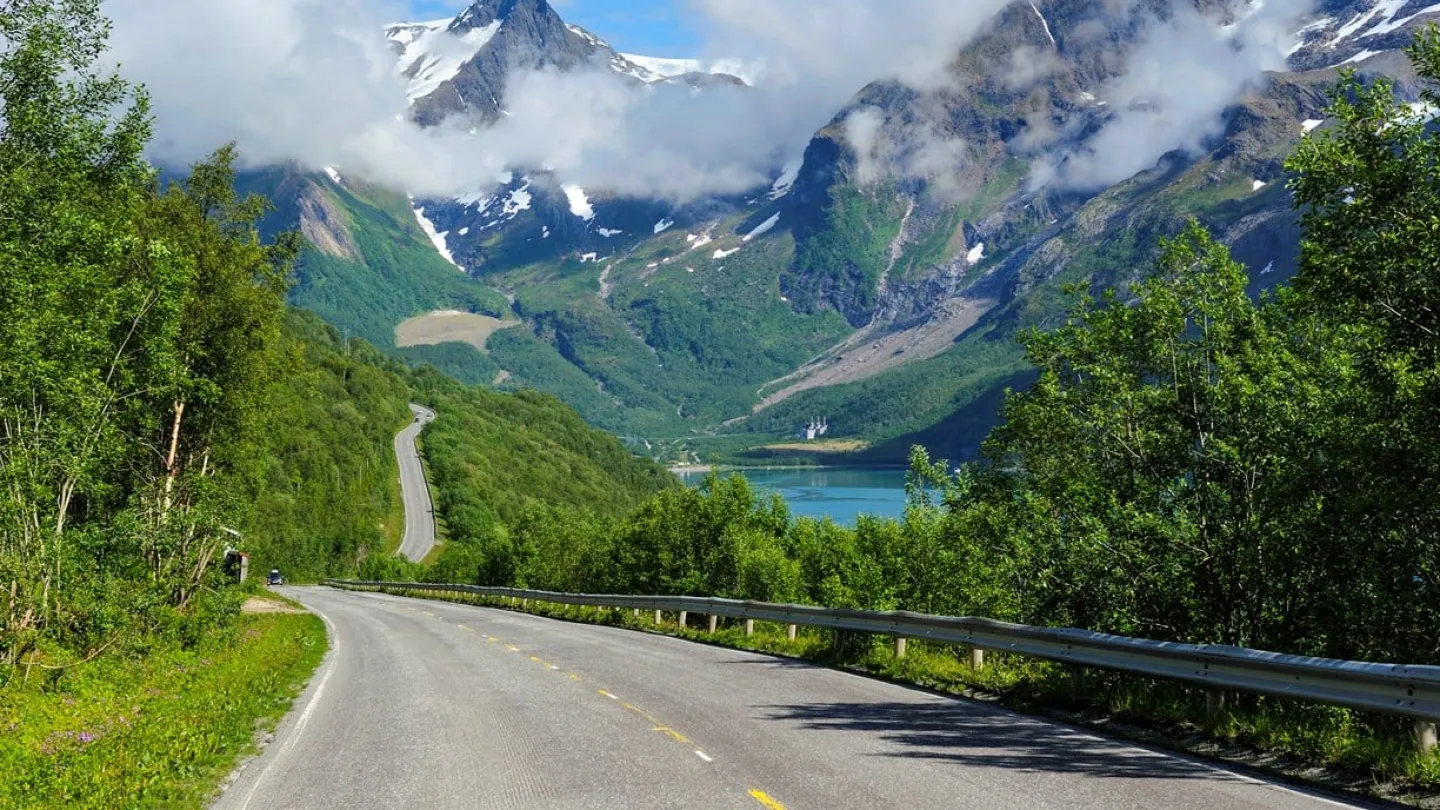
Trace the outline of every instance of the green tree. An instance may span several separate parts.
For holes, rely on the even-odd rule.
[[[1001,505],[1018,537],[986,545],[1025,561],[1027,618],[1153,636],[1257,645],[1278,641],[1288,599],[1307,574],[1293,547],[1306,513],[1303,483],[1314,425],[1324,417],[1323,382],[1285,307],[1275,301],[1254,302],[1246,296],[1247,274],[1201,227],[1194,223],[1166,245],[1154,275],[1136,288],[1133,302],[1109,293],[1102,301],[1080,300],[1066,326],[1051,333],[1032,332],[1023,339],[1030,357],[1043,373],[1034,388],[1006,403],[1006,423],[994,433],[987,447],[990,465],[979,486],[993,504]]]
[[[118,78],[93,68],[108,30],[94,0],[14,0],[0,15],[0,290],[0,578],[6,593],[0,617],[0,656],[12,662],[37,643],[39,635],[93,623],[65,597],[80,590],[82,546],[91,542],[75,524],[94,512],[104,512],[117,496],[114,468],[127,443],[120,411],[146,384],[154,346],[137,345],[129,327],[158,308],[155,288],[163,288],[176,269],[160,256],[148,255],[130,224],[149,172],[140,156],[149,131],[145,98]]]
[[[1334,95],[1327,128],[1305,139],[1289,162],[1296,202],[1303,212],[1304,240],[1295,284],[1301,306],[1321,320],[1328,332],[1344,334],[1358,384],[1336,405],[1334,419],[1339,425],[1325,448],[1329,489],[1320,523],[1328,541],[1321,549],[1334,586],[1322,618],[1333,628],[1330,648],[1339,654],[1398,658],[1409,661],[1440,661],[1440,565],[1436,539],[1440,533],[1440,387],[1440,143],[1431,121],[1440,99],[1435,90],[1440,77],[1440,33],[1433,26],[1419,35],[1408,51],[1424,87],[1419,104],[1403,104],[1391,79],[1377,76],[1367,84],[1349,71]]]

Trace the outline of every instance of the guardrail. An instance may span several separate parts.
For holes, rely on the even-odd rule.
[[[875,612],[697,597],[571,594],[508,588],[422,583],[397,583],[326,580],[321,584],[353,590],[383,589],[451,593],[565,605],[654,611],[657,625],[665,613],[678,613],[682,626],[690,613],[709,616],[709,632],[716,631],[719,616],[745,620],[747,634],[752,633],[755,620],[786,624],[792,640],[798,625],[895,636],[896,655],[904,656],[906,638],[970,646],[972,667],[983,667],[985,650],[1015,654],[1072,665],[1080,672],[1089,667],[1182,682],[1206,689],[1211,712],[1221,711],[1226,691],[1243,692],[1412,717],[1418,746],[1427,751],[1436,746],[1436,722],[1440,717],[1440,666],[1367,663],[1275,653],[1221,645],[1198,645],[1137,639],[1074,629],[1042,628],[971,617],[947,617],[905,612]]]

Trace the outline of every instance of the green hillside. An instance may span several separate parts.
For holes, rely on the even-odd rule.
[[[465,386],[429,368],[416,370],[356,339],[344,340],[338,330],[309,313],[293,312],[287,318],[283,339],[289,372],[274,388],[264,475],[244,542],[258,568],[280,567],[291,577],[305,579],[353,574],[368,557],[383,552],[399,530],[393,437],[412,418],[407,403],[420,401],[436,409],[438,418],[423,435],[427,459],[442,489],[438,510],[448,521],[450,537],[463,541],[509,530],[533,508],[563,508],[614,516],[675,481],[664,469],[629,454],[615,438],[590,427],[558,399],[535,392],[501,393]]]
[[[238,185],[242,191],[254,192],[276,201],[278,206],[261,224],[266,234],[302,228],[308,245],[298,261],[290,301],[294,306],[313,311],[344,331],[385,349],[395,347],[394,327],[402,321],[433,310],[452,309],[501,317],[510,311],[503,295],[466,275],[440,256],[421,228],[404,194],[346,177],[341,183],[287,166],[243,174]],[[319,235],[327,247],[317,244]]]

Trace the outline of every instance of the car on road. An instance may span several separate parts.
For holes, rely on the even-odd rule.
[[[283,585],[284,581],[282,576],[278,569],[272,569],[267,576],[267,585],[272,586],[279,585]]]

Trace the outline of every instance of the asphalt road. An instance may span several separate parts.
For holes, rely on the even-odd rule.
[[[325,810],[336,808],[720,808],[738,810],[885,808],[1250,809],[1304,810],[1351,805],[997,708],[989,704],[941,696],[793,661],[687,642],[653,634],[565,623],[504,611],[314,588],[284,590],[325,617],[333,641],[329,656],[263,755],[246,766],[218,803],[219,810]]]
[[[394,448],[398,463],[405,513],[405,530],[399,553],[411,560],[418,562],[424,559],[434,547],[436,540],[433,507],[416,443],[416,439],[425,426],[436,418],[434,411],[412,403],[410,407],[417,419],[397,434],[394,441]]]

